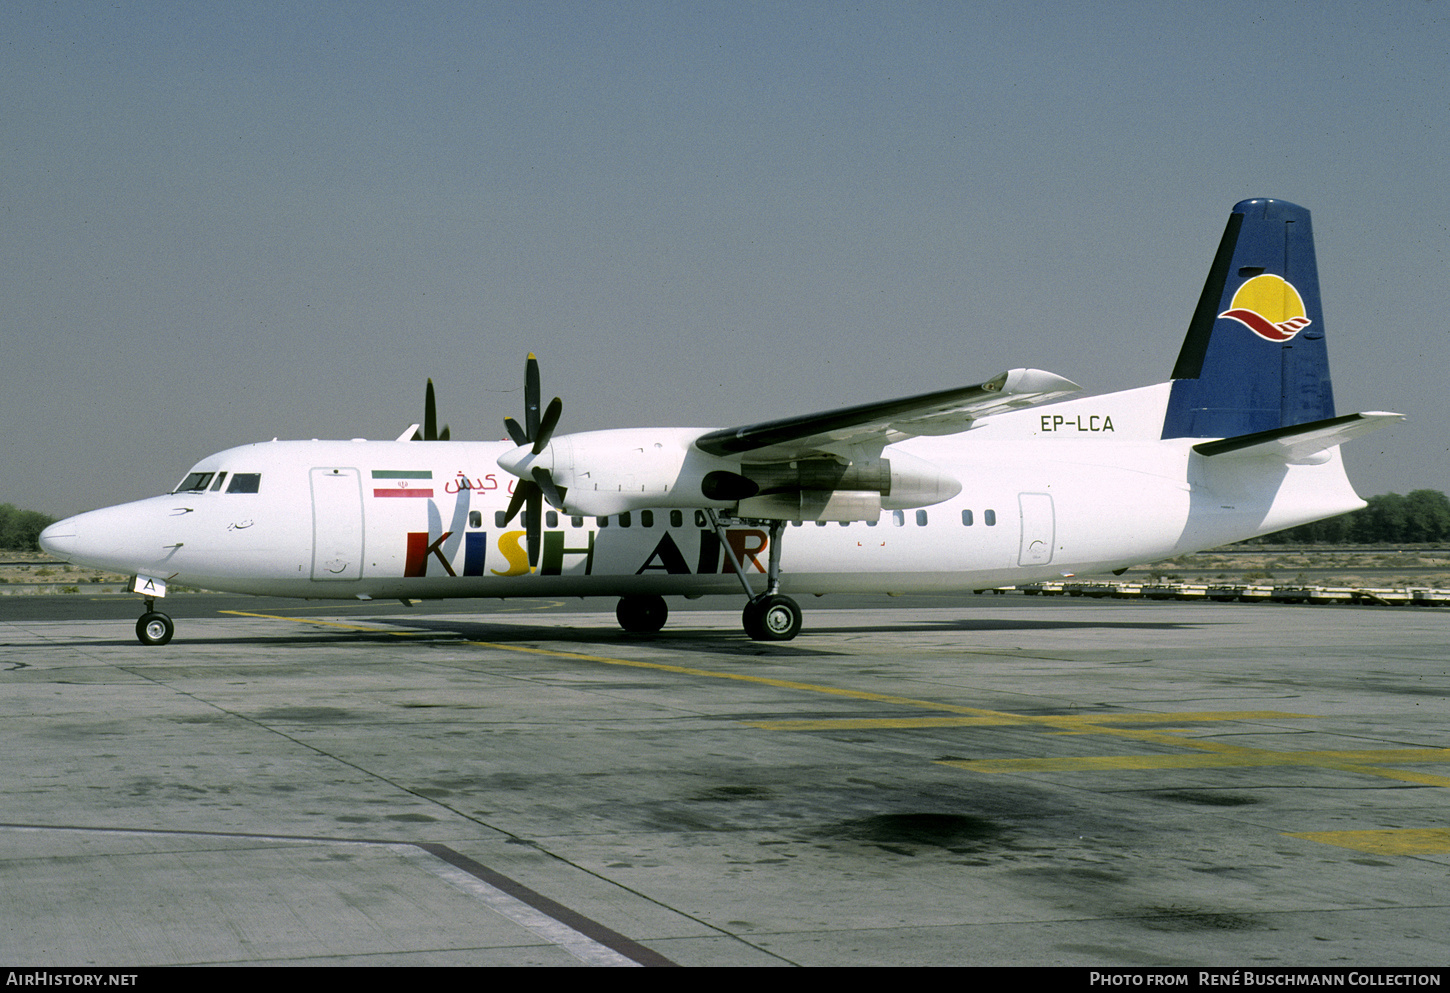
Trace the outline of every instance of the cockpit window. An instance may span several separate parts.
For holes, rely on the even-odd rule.
[[[193,472],[187,476],[174,492],[205,491],[210,484],[215,474],[211,472]]]
[[[226,472],[193,472],[186,477],[173,493],[212,491],[221,492],[228,475]],[[231,475],[229,483],[225,488],[225,493],[258,493],[260,486],[260,473],[236,473]]]

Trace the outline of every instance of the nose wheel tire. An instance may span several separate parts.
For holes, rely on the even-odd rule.
[[[763,594],[750,601],[743,611],[743,627],[751,639],[759,641],[787,641],[796,637],[802,626],[802,611],[798,604],[790,597],[779,594]]]
[[[174,624],[171,618],[165,614],[153,611],[143,614],[137,622],[136,631],[138,638],[142,644],[158,646],[167,644],[172,638],[174,631]]]
[[[629,595],[621,598],[617,604],[616,615],[618,622],[626,632],[642,634],[659,632],[668,618],[668,607],[663,597],[656,595]]]

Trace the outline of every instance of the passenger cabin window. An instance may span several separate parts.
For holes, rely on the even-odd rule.
[[[253,494],[259,492],[260,484],[260,473],[234,473],[226,493],[244,493]]]
[[[962,524],[965,526],[973,526],[973,511],[969,509],[964,509],[961,514],[962,520]]]
[[[683,515],[681,510],[670,510],[670,527],[678,528],[683,526]]]
[[[994,526],[997,524],[995,510],[989,509],[984,511],[984,523],[988,526]]]
[[[640,526],[646,528],[653,528],[654,522],[653,512],[650,510],[642,510],[640,513]]]
[[[919,526],[926,526],[928,522],[928,512],[924,509],[918,509],[915,514],[916,524]]]

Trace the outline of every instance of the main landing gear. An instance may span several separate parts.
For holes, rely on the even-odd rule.
[[[166,645],[172,638],[174,633],[174,623],[168,615],[154,610],[154,599],[148,597],[145,602],[146,610],[138,620],[136,626],[137,637],[142,644],[154,646]]]
[[[802,626],[802,610],[792,598],[784,595],[766,593],[752,598],[743,610],[743,625],[747,634],[755,641],[783,641],[795,638]]]
[[[758,595],[754,593],[741,565],[728,542],[723,526],[713,510],[707,510],[710,520],[720,538],[720,542],[744,588],[748,601],[742,613],[743,629],[755,641],[786,641],[797,637],[802,625],[802,610],[794,599],[779,593],[779,578],[781,562],[780,541],[785,525],[784,521],[769,521],[769,560],[767,572],[767,592]],[[621,597],[616,608],[616,618],[626,633],[651,634],[663,629],[669,611],[662,596],[635,594]]]
[[[795,639],[802,626],[802,610],[793,599],[780,593],[781,541],[786,523],[783,519],[768,521],[769,535],[766,593],[756,595],[751,587],[741,563],[737,560],[715,511],[711,509],[707,513],[746,593],[748,600],[742,614],[743,628],[751,639],[758,641],[784,641]]]
[[[627,633],[654,634],[663,628],[668,616],[668,608],[663,597],[656,595],[628,595],[620,598],[616,610],[616,616],[620,625]]]
[[[791,640],[799,633],[802,623],[802,610],[792,598],[779,594],[762,594],[749,599],[743,612],[743,628],[751,638],[758,641]],[[616,618],[624,631],[636,634],[654,634],[662,629],[668,617],[668,608],[663,597],[655,595],[629,595],[620,598],[616,608]],[[165,617],[148,613],[147,617]]]

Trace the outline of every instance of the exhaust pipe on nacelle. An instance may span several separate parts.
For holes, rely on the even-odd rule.
[[[741,471],[716,470],[705,474],[701,484],[702,494],[711,501],[738,501],[741,516],[799,520],[852,520],[875,519],[883,509],[907,509],[933,505],[958,495],[962,483],[927,462],[899,453],[890,458],[844,464],[834,459],[813,459],[782,463],[741,465]]]

